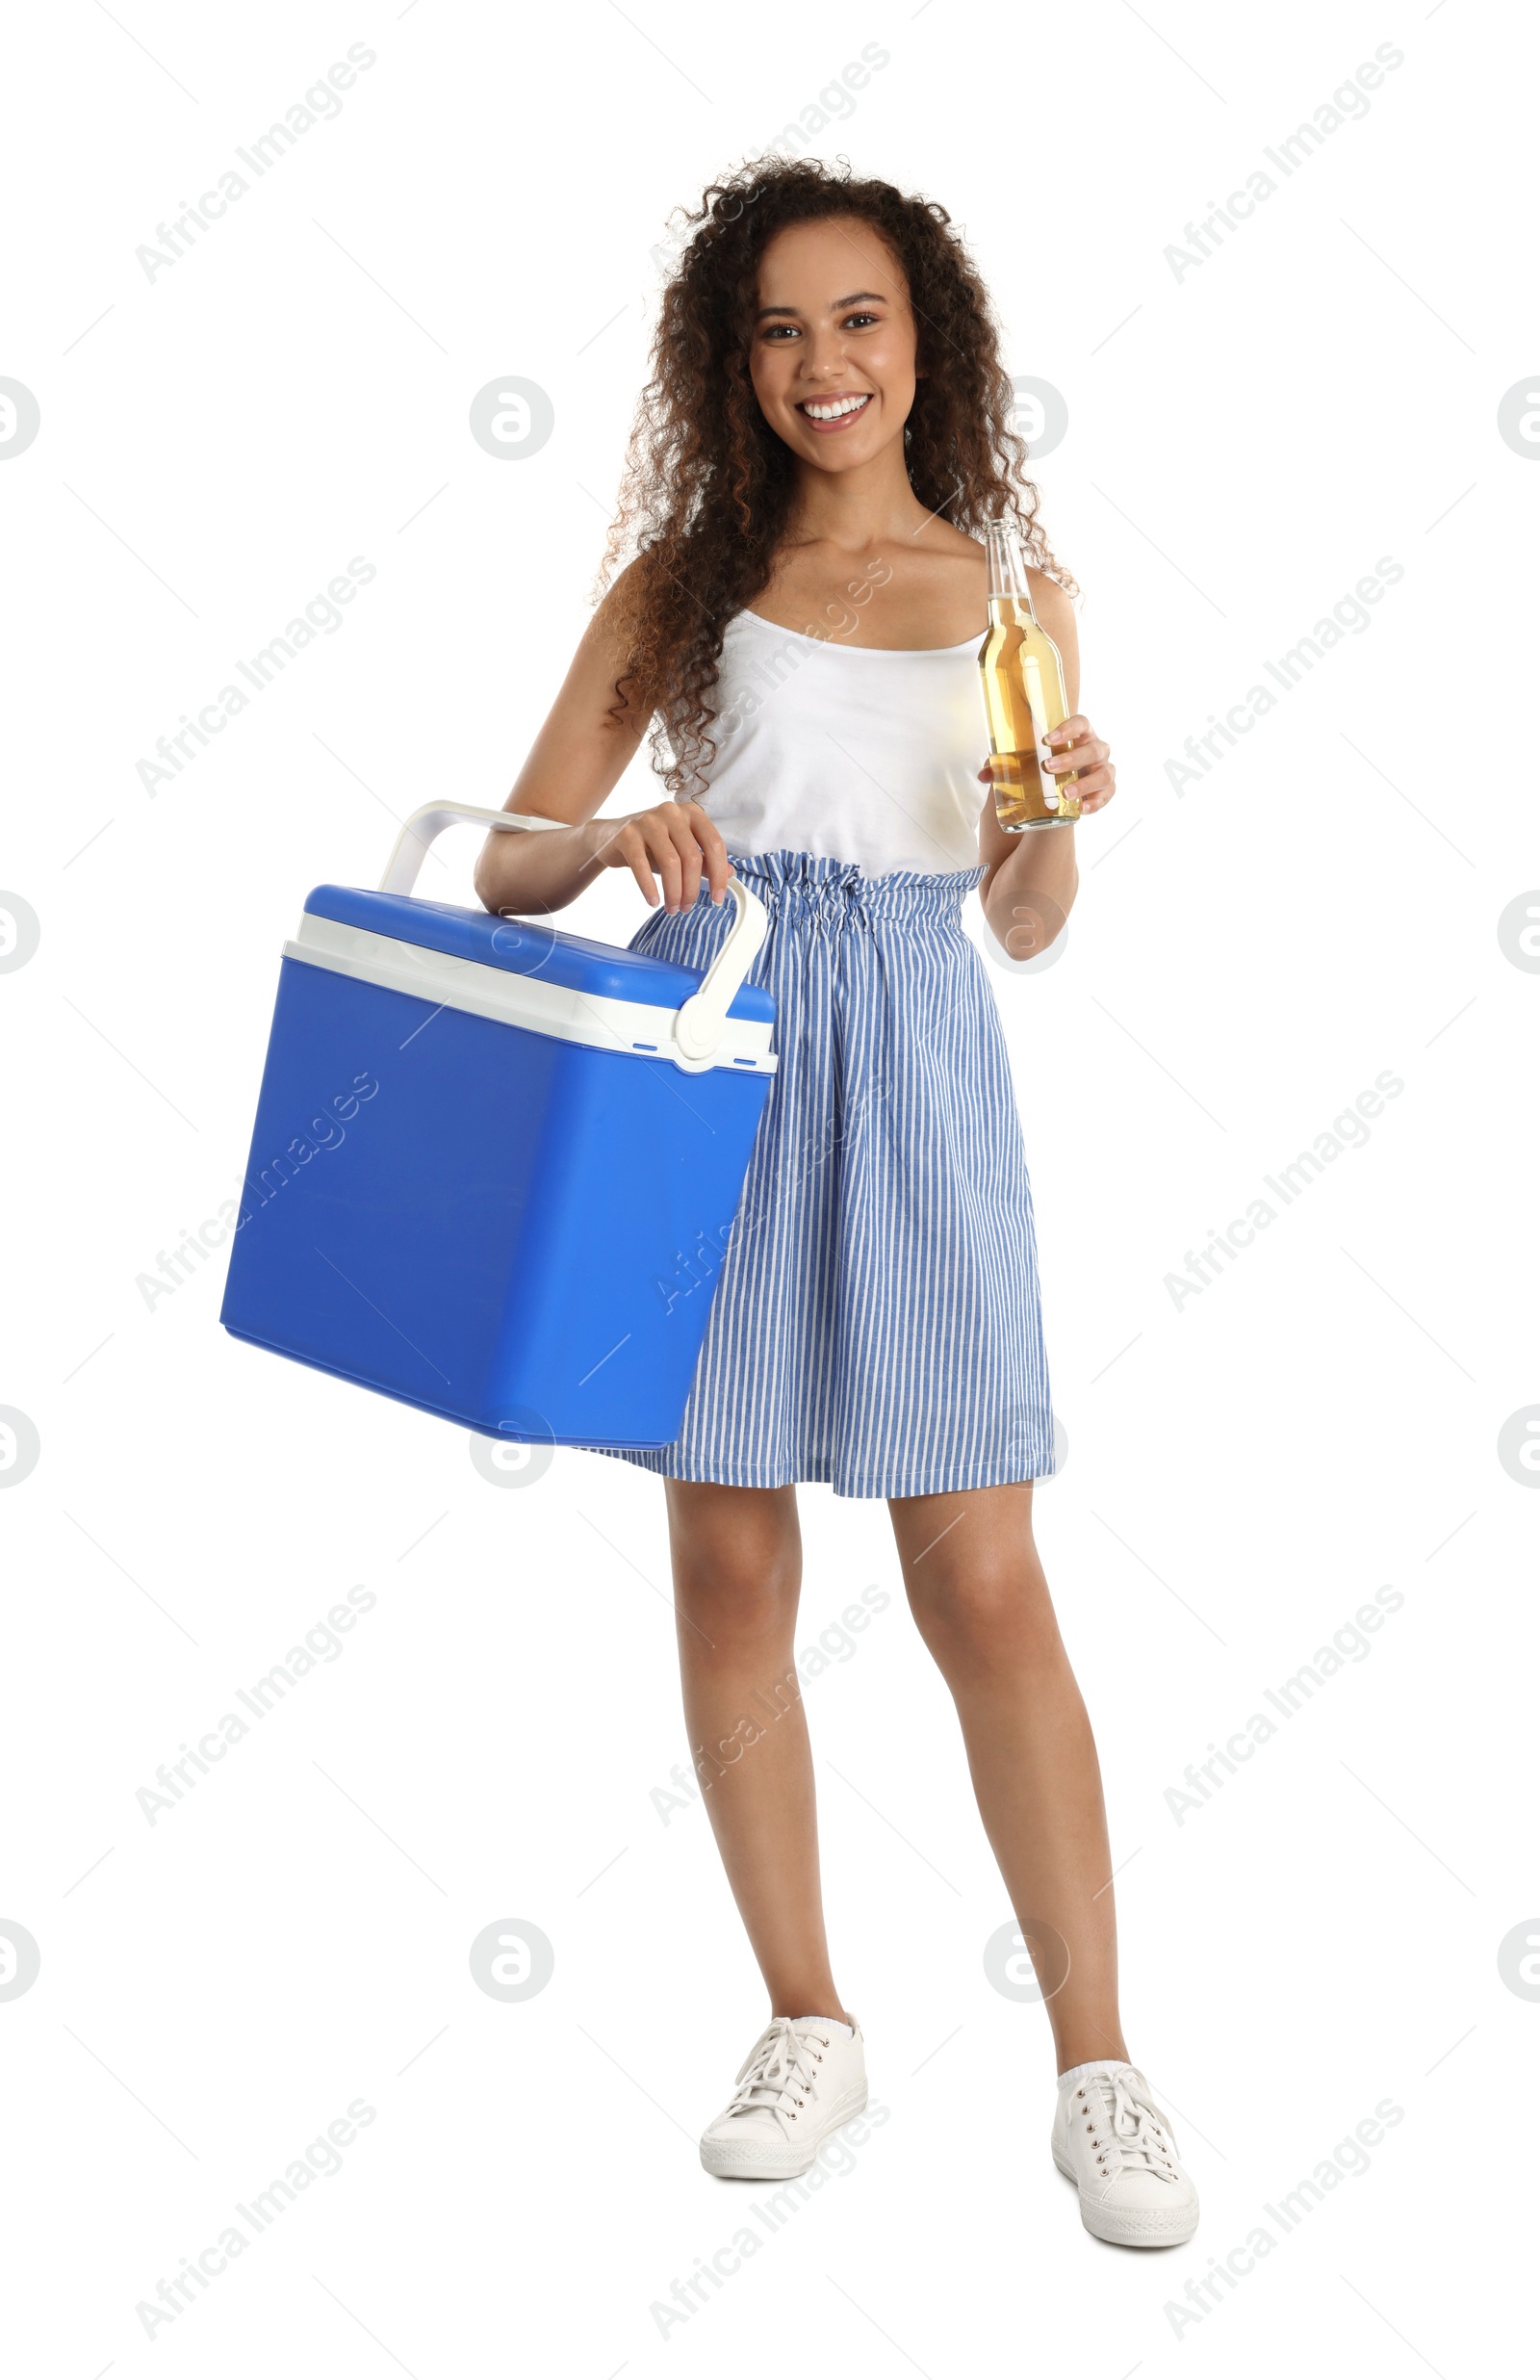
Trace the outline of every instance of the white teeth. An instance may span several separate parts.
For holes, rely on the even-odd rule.
[[[869,399],[864,394],[823,402],[805,402],[802,408],[810,419],[824,421],[839,418],[861,408]]]

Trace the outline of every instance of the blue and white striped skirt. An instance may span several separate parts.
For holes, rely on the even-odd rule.
[[[845,1497],[898,1496],[971,1488],[1046,1476],[1052,1468],[1050,1388],[1041,1324],[1032,1194],[1007,1053],[984,963],[961,926],[962,904],[986,870],[864,876],[857,866],[796,851],[734,857],[735,871],[769,910],[769,932],[750,973],[775,995],[778,1059],[678,1440],[622,1458],[676,1479],[760,1487],[822,1481]],[[732,918],[703,888],[691,911],[650,916],[629,946],[699,969],[709,964]]]

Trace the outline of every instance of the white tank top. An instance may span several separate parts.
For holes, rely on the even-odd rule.
[[[979,866],[978,823],[987,789],[977,776],[989,749],[977,655],[985,632],[953,648],[893,651],[857,648],[783,629],[744,609],[727,627],[714,696],[716,755],[702,802],[732,853],[754,854],[786,848],[857,864],[870,877],[900,869],[938,874]]]

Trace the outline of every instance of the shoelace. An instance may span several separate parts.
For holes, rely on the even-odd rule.
[[[774,2018],[749,2054],[734,2080],[739,2086],[727,2112],[731,2116],[765,2108],[780,2109],[788,2094],[795,2104],[784,2110],[789,2121],[796,2121],[798,2109],[817,2088],[811,2066],[821,2058],[828,2040],[823,2036],[798,2035],[789,2018]],[[814,2038],[822,2045],[812,2048]]]
[[[1152,2100],[1142,2077],[1131,2072],[1096,2076],[1077,2088],[1073,2108],[1091,2140],[1099,2169],[1109,2180],[1124,2169],[1151,2171],[1163,2179],[1177,2179],[1169,2121]]]

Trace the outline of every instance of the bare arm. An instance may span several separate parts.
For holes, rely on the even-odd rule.
[[[477,895],[489,910],[519,915],[543,914],[568,905],[605,867],[629,867],[651,906],[662,902],[670,910],[693,904],[704,872],[716,901],[723,897],[731,868],[720,835],[698,804],[664,801],[627,817],[595,816],[636,753],[648,722],[621,725],[607,715],[626,656],[613,622],[613,591],[594,615],[504,807],[508,812],[560,820],[568,831],[531,835],[490,834],[478,861],[474,881]]]
[[[1073,824],[1049,831],[1008,834],[998,823],[992,799],[986,801],[980,822],[980,856],[988,872],[980,887],[981,903],[995,939],[1015,956],[1035,955],[1053,941],[1073,905],[1079,883]],[[1101,769],[1109,755],[1078,710],[1080,668],[1076,620],[1070,598],[1059,584],[1035,568],[1030,573],[1034,606],[1039,619],[1059,649],[1063,660],[1069,714],[1060,735],[1074,739],[1072,762],[1079,770]],[[1092,786],[1083,797],[1085,815],[1092,813],[1111,797],[1111,770],[1105,790]]]

